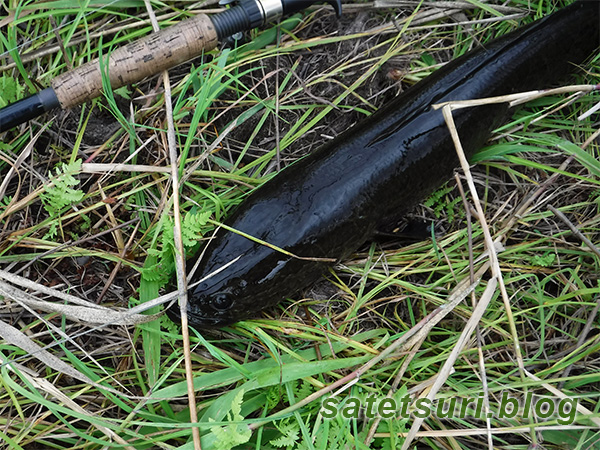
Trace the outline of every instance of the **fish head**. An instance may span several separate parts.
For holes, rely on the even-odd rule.
[[[255,317],[257,312],[274,305],[300,291],[312,282],[316,281],[326,269],[327,264],[298,258],[290,255],[320,255],[325,253],[311,238],[310,227],[306,226],[306,218],[313,218],[313,214],[305,214],[299,203],[308,204],[297,192],[285,183],[271,183],[267,182],[252,193],[224,222],[225,227],[219,227],[200,257],[198,266],[189,282],[187,313],[190,325],[197,329],[220,327],[251,317]],[[190,261],[187,266],[192,268],[195,262]],[[291,185],[295,186],[299,183],[295,181]],[[284,248],[288,253],[278,250]]]
[[[206,260],[202,260],[198,270],[198,275],[193,278],[200,281],[193,282],[188,292],[188,305],[187,312],[190,325],[197,329],[218,327],[225,326],[240,320],[260,309],[260,305],[264,304],[265,300],[253,277],[255,256],[249,251],[235,255],[228,253],[225,257],[217,255],[212,252],[206,256]]]
[[[323,269],[310,264],[231,232],[225,231],[210,244],[205,255],[201,256],[200,264],[190,283],[187,312],[189,324],[197,329],[221,327],[251,317],[260,311],[274,305],[305,287],[307,282],[307,277],[312,281]]]

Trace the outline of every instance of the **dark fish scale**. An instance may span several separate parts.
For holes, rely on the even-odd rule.
[[[301,256],[344,259],[371,237],[380,224],[392,217],[399,217],[415,206],[450,177],[458,161],[441,112],[430,109],[432,104],[450,100],[462,100],[500,95],[546,87],[571,71],[599,46],[599,2],[579,1],[563,10],[491,42],[449,63],[401,95],[367,119],[305,158],[295,163],[254,191],[225,221],[227,225]],[[318,279],[328,267],[327,263],[295,259],[221,228],[210,244],[197,273],[196,280],[202,279],[238,256],[238,261],[190,290],[189,323],[196,328],[222,326],[245,318],[290,296]],[[510,113],[508,105],[488,105],[455,111],[454,118],[468,156],[485,143],[493,129],[502,123]]]

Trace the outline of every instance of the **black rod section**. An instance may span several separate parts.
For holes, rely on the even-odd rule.
[[[45,112],[60,106],[57,96],[52,88],[47,88],[37,93],[9,105],[4,108],[0,109],[0,132],[3,132],[40,115]]]
[[[255,1],[243,1],[238,5],[224,11],[211,17],[215,29],[220,40],[233,35],[237,33],[255,28],[263,23],[263,18],[260,9]]]

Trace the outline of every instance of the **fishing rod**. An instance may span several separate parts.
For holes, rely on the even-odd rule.
[[[177,66],[216,47],[218,42],[237,33],[246,31],[265,24],[270,21],[301,11],[317,3],[331,4],[339,18],[341,14],[341,0],[239,0],[236,5],[220,13],[210,17],[205,14],[195,16],[119,48],[111,53],[106,64],[111,87],[116,89]],[[84,103],[102,94],[102,70],[99,60],[96,59],[53,79],[50,87],[0,109],[0,133],[56,108],[67,109]]]

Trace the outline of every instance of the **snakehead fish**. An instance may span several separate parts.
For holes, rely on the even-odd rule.
[[[450,178],[458,163],[456,153],[440,110],[432,110],[431,105],[440,102],[488,97],[547,87],[572,71],[599,47],[599,1],[578,1],[566,8],[490,42],[450,62],[400,95],[371,116],[308,156],[296,162],[253,191],[224,222],[228,226],[300,256],[343,260],[371,238],[380,225],[392,218],[399,218]],[[192,281],[205,280],[191,287],[188,310],[189,323],[198,329],[225,325],[246,318],[294,294],[319,279],[331,263],[294,258],[221,227],[209,244]],[[495,104],[455,111],[454,117],[467,157],[483,145],[493,129],[501,124],[511,113],[507,104]]]

